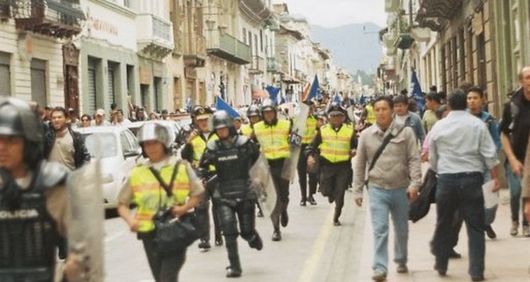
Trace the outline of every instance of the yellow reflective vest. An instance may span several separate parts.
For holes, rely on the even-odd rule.
[[[195,169],[199,166],[199,162],[206,149],[207,145],[208,142],[214,140],[218,140],[218,138],[217,134],[210,134],[208,138],[208,140],[204,140],[201,136],[195,136],[190,142],[193,149],[193,158],[192,165]],[[210,171],[215,171],[215,167],[210,165],[209,170]]]
[[[253,129],[250,123],[248,124],[244,124],[241,128],[241,134],[245,136],[250,138],[252,134],[253,130]]]
[[[172,189],[173,194],[171,198],[167,198],[167,193],[153,174],[147,165],[139,165],[132,170],[130,175],[129,184],[133,192],[133,201],[137,206],[136,218],[139,223],[139,227],[138,232],[144,233],[153,231],[155,227],[152,219],[159,207],[165,205],[168,207],[185,204],[190,192],[191,183],[184,163],[180,163],[177,168],[177,172]],[[168,164],[159,171],[161,177],[165,183],[169,185],[175,164]]]
[[[370,123],[371,124],[375,124],[376,120],[376,119],[374,111],[373,106],[372,104],[368,104],[367,106],[366,104],[366,109],[367,113],[366,122]]]
[[[307,118],[306,125],[306,129],[304,135],[302,139],[302,144],[310,144],[316,135],[317,131],[317,120],[314,116],[310,116]]]
[[[273,160],[285,158],[288,158],[290,155],[289,145],[288,140],[290,132],[290,121],[286,120],[279,120],[275,125],[268,125],[263,121],[258,122],[254,126],[254,133],[260,145],[261,149],[265,156],[269,160]]]
[[[320,156],[324,158],[331,163],[337,163],[346,161],[350,160],[351,142],[352,137],[355,133],[353,127],[348,124],[343,124],[339,131],[335,131],[328,123],[321,128],[321,132],[322,142],[319,147],[320,151]]]

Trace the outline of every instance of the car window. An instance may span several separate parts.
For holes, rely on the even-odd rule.
[[[136,151],[136,150],[140,149],[140,147],[138,143],[138,141],[136,137],[132,132],[128,131],[124,131],[125,135],[127,136],[129,141],[131,145],[132,150]]]
[[[115,157],[118,152],[116,136],[112,133],[105,133],[91,133],[83,134],[83,138],[85,139],[85,144],[89,153],[92,157],[96,157],[97,143],[98,138],[101,143],[101,158]]]
[[[125,131],[122,131],[120,134],[120,141],[123,149],[123,153],[126,154],[133,151],[134,150],[129,141]]]

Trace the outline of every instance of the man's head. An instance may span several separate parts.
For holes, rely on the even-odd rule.
[[[144,124],[140,129],[138,133],[138,141],[143,151],[144,156],[148,158],[153,162],[158,162],[162,160],[168,156],[171,150],[171,147],[175,138],[171,133],[169,128],[155,121],[151,121]]]
[[[237,134],[236,129],[234,125],[233,120],[225,111],[218,111],[213,115],[212,119],[213,127],[220,140],[225,140],[234,135]]]
[[[241,128],[242,121],[240,116],[239,116],[235,118],[234,117],[233,121],[235,129],[238,130]]]
[[[163,120],[167,120],[169,116],[168,110],[164,109],[163,111],[162,109],[161,115],[161,119]]]
[[[521,87],[522,87],[526,97],[530,97],[530,66],[527,66],[522,68],[519,74],[519,80]]]
[[[68,116],[71,121],[76,121],[78,117],[76,112],[73,108],[69,108],[68,111]]]
[[[192,111],[192,119],[196,127],[202,132],[209,132],[208,121],[211,115],[211,112],[204,107],[202,106],[195,106],[193,110]]]
[[[373,104],[376,121],[377,125],[382,129],[386,130],[389,127],[393,120],[393,102],[391,98],[387,96],[381,96],[376,99]]]
[[[61,131],[65,129],[67,125],[68,115],[64,107],[55,107],[51,112],[51,123],[55,131]]]
[[[255,105],[251,105],[247,110],[247,116],[249,120],[250,124],[252,124],[252,125],[260,121],[261,117],[260,116],[260,111],[259,107]]]
[[[448,101],[451,111],[462,111],[466,109],[467,105],[467,97],[465,93],[465,92],[460,89],[456,89],[449,97]]]
[[[407,97],[403,95],[398,95],[400,96],[396,96],[393,100],[393,108],[395,113],[399,116],[404,116],[408,114],[408,111],[409,101]]]
[[[346,111],[337,103],[333,103],[329,108],[327,112],[328,112],[328,116],[330,125],[334,128],[341,126],[344,122],[346,118]]]
[[[105,111],[101,108],[97,110],[95,116],[95,124],[98,125],[102,125],[104,124],[105,116]]]
[[[482,108],[485,102],[483,90],[479,87],[474,86],[470,88],[469,87],[467,94],[467,107],[469,111],[473,114],[479,114],[482,110]]]
[[[436,93],[430,93],[426,95],[426,107],[430,110],[434,111],[438,108],[441,103],[441,97]]]
[[[117,109],[115,113],[115,118],[118,123],[119,123],[123,122],[124,118],[123,110],[121,109]]]
[[[262,106],[261,109],[261,113],[264,121],[269,124],[274,122],[277,118],[277,109],[275,105],[273,105],[271,101],[265,101]]]
[[[82,127],[90,127],[91,125],[91,120],[92,120],[90,116],[86,114],[83,114],[81,118],[81,123]]]

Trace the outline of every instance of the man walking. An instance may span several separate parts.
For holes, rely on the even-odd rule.
[[[301,195],[301,199],[300,206],[306,206],[306,202],[309,202],[312,206],[317,204],[313,196],[316,192],[317,187],[318,183],[317,174],[313,172],[308,172],[307,160],[305,152],[309,145],[317,134],[317,119],[315,115],[315,105],[311,105],[310,112],[308,117],[306,121],[306,129],[302,138],[302,143],[299,160],[297,166],[298,176]],[[309,194],[307,190],[309,184]]]
[[[408,97],[401,95],[393,99],[394,104],[395,120],[399,123],[411,127],[414,131],[416,137],[420,144],[422,144],[425,138],[425,132],[422,125],[422,121],[419,115],[413,112],[409,111],[408,106],[409,106],[408,101]]]
[[[437,121],[438,121],[438,119],[436,115],[436,111],[441,105],[441,96],[436,93],[430,93],[425,97],[426,99],[426,105],[427,109],[423,115],[423,123],[425,131],[425,132],[429,132]]]
[[[466,95],[462,90],[458,90],[449,97],[449,104],[451,111],[447,117],[436,124],[430,134],[430,143],[429,158],[432,169],[438,173],[438,179],[436,195],[437,221],[433,241],[433,250],[436,258],[435,269],[441,276],[445,276],[447,271],[450,252],[453,244],[452,231],[454,224],[455,214],[458,210],[467,225],[470,263],[468,271],[473,281],[484,281],[484,273],[485,242],[484,233],[485,227],[484,200],[482,189],[484,176],[483,171],[489,169],[497,191],[499,186],[497,171],[498,160],[495,145],[484,123],[466,111]]]
[[[507,178],[511,196],[510,207],[511,205],[512,226],[510,232],[512,236],[518,235],[519,221],[519,216],[521,208],[521,182],[523,174],[523,166],[526,148],[529,140],[530,128],[530,66],[525,66],[519,74],[519,80],[521,87],[512,97],[510,101],[505,104],[502,119],[500,126],[501,134],[501,141],[504,152],[508,161],[506,165]],[[530,228],[527,220],[523,216],[522,225],[523,236],[530,237]]]
[[[372,279],[376,281],[384,281],[387,277],[389,213],[392,217],[395,230],[395,261],[398,265],[397,273],[408,273],[407,263],[409,198],[412,202],[417,198],[421,180],[420,157],[415,135],[411,128],[400,125],[393,121],[393,101],[388,97],[378,97],[374,103],[374,110],[376,117],[376,124],[363,131],[360,136],[355,167],[354,183],[356,192],[355,202],[358,206],[362,206],[363,198],[362,192],[364,186],[368,183],[369,204],[373,229],[375,251],[373,265],[374,272]]]

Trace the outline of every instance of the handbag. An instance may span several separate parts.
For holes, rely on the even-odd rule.
[[[420,190],[421,192],[416,200],[409,205],[409,219],[414,223],[418,221],[427,215],[429,211],[431,203],[435,203],[435,198],[437,182],[436,172],[431,169],[429,169],[426,174]]]
[[[189,213],[177,218],[173,217],[171,207],[168,208],[166,203],[162,207],[161,195],[160,193],[159,202],[159,208],[153,219],[155,227],[154,234],[154,249],[161,257],[172,255],[185,249],[192,244],[199,238],[200,234],[195,213]],[[157,179],[169,198],[173,196],[171,188],[173,185],[180,162],[177,162],[172,173],[170,184],[168,186],[162,179],[158,171],[151,167],[149,169]]]

